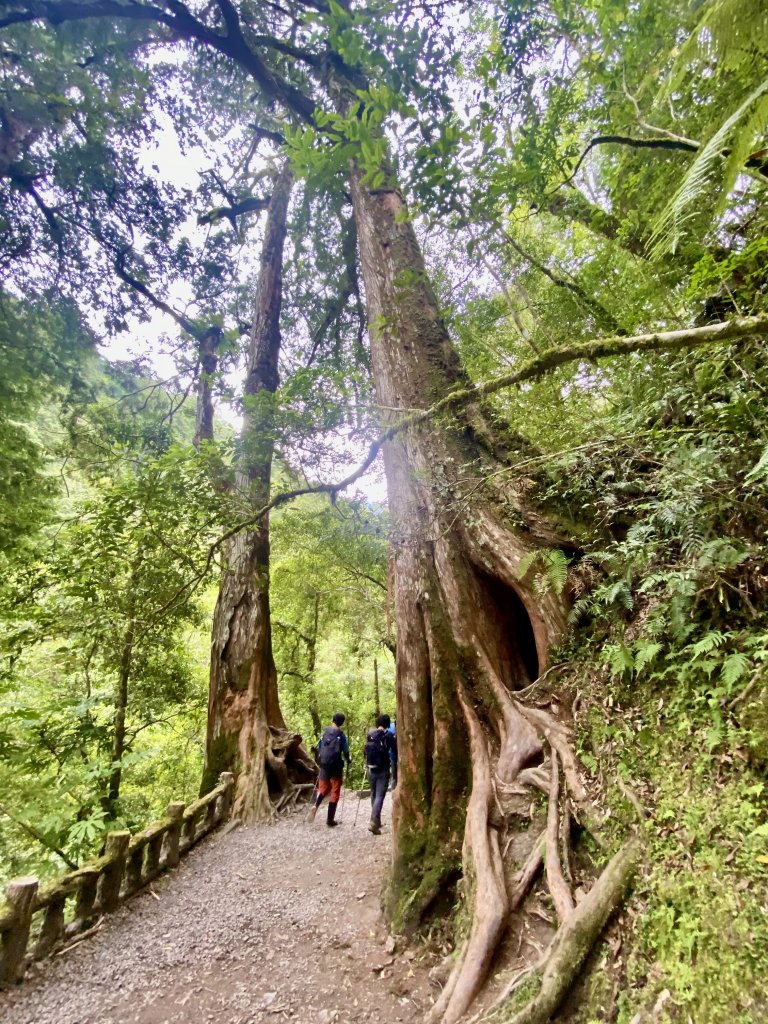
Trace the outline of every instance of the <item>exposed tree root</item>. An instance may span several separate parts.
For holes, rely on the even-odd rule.
[[[241,744],[246,746],[248,754],[248,766],[238,778],[233,814],[247,824],[273,820],[280,812],[289,809],[304,791],[304,785],[313,786],[317,767],[301,746],[301,736],[284,728],[270,728],[258,716],[249,731],[241,737]]]
[[[512,886],[509,896],[509,912],[517,911],[528,893],[543,864],[543,851],[546,833],[542,833],[536,841],[526,862],[512,881]]]
[[[640,840],[633,836],[615,855],[584,899],[576,908],[556,935],[542,970],[541,986],[535,997],[509,1020],[507,1024],[545,1024],[556,1011],[573,983],[583,963],[607,921],[620,904],[637,866],[641,848]]]
[[[465,840],[465,863],[471,853],[475,878],[475,906],[471,932],[463,952],[431,1014],[431,1019],[446,1024],[455,1024],[466,1011],[484,981],[504,927],[508,908],[507,894],[497,831],[488,828],[488,817],[494,794],[486,743],[480,723],[461,693],[459,698],[468,728],[474,773],[473,787],[468,806]]]
[[[574,900],[563,873],[559,850],[560,831],[559,786],[559,770],[557,753],[553,748],[551,756],[551,787],[549,797],[546,848],[546,871],[548,884],[559,922],[563,923],[568,919],[574,908]]]
[[[516,913],[521,910],[542,866],[560,927],[539,961],[517,973],[500,998],[505,1001],[532,973],[541,972],[541,990],[514,1019],[514,1024],[541,1024],[552,1014],[573,982],[603,925],[620,901],[637,862],[640,842],[633,839],[623,847],[577,906],[572,892],[573,880],[570,864],[570,818],[594,820],[596,815],[579,775],[567,727],[546,710],[523,706],[506,689],[488,661],[480,658],[482,669],[497,701],[499,716],[493,732],[487,731],[463,690],[458,696],[469,734],[473,784],[467,810],[464,850],[465,878],[473,914],[470,931],[447,982],[429,1017],[431,1024],[456,1024],[465,1014],[486,980],[501,940]],[[532,788],[548,795],[546,828],[534,840],[519,870],[508,878],[503,863],[513,842],[519,847],[526,837],[518,822],[533,813],[534,804],[526,797]],[[548,762],[531,767],[530,761],[548,750]],[[500,840],[499,830],[508,829],[507,842]]]

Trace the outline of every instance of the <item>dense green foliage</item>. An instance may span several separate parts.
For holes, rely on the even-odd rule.
[[[288,154],[300,179],[289,217],[280,386],[275,404],[276,491],[342,476],[377,428],[346,179],[349,159],[358,159],[371,186],[405,190],[456,345],[472,380],[487,379],[534,355],[599,335],[688,327],[768,310],[766,160],[768,14],[763,3],[722,0],[623,3],[343,4],[235,5],[281,85],[256,91],[244,65],[175,30],[96,18],[51,27],[22,1],[8,5],[0,60],[2,251],[11,290],[0,301],[0,459],[3,664],[0,676],[0,872],[53,871],[96,850],[107,827],[144,823],[170,800],[195,794],[202,764],[209,628],[220,556],[215,539],[250,513],[231,476],[237,432],[217,425],[216,440],[194,450],[190,395],[200,376],[198,342],[210,326],[220,331],[219,367],[212,380],[220,411],[239,391],[262,207],[276,167]],[[768,954],[764,893],[768,870],[768,681],[768,517],[768,351],[760,338],[679,354],[635,355],[565,368],[492,399],[497,417],[530,443],[510,472],[571,539],[523,567],[572,603],[570,629],[551,680],[573,704],[581,758],[618,834],[641,813],[648,859],[627,920],[622,957],[587,982],[576,1020],[628,1023],[656,1006],[655,1020],[756,1024],[766,1018],[761,966]],[[385,508],[360,494],[330,502],[320,494],[281,507],[271,515],[273,639],[285,719],[309,740],[336,710],[345,710],[357,766],[362,736],[376,709],[393,710],[394,670]],[[153,309],[167,312],[178,376],[164,386],[147,365],[110,365],[92,353],[92,325],[130,329]],[[158,139],[160,123],[196,169],[183,190],[162,165],[137,156]],[[361,76],[354,104],[335,107],[325,72],[333,62]],[[227,5],[186,5],[217,31]],[[471,516],[475,479],[466,494],[451,494],[457,516]],[[120,701],[126,709],[126,736],[114,755]]]

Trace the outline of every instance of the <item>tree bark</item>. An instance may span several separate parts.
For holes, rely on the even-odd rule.
[[[566,728],[545,711],[527,707],[517,695],[547,667],[549,647],[563,632],[566,608],[558,594],[536,590],[532,572],[521,574],[521,564],[529,553],[555,546],[569,548],[569,536],[555,523],[542,516],[500,470],[531,454],[531,446],[497,422],[480,396],[448,423],[416,422],[383,445],[393,533],[397,637],[397,713],[400,770],[394,805],[395,852],[387,904],[395,928],[417,930],[430,915],[454,907],[453,887],[462,874],[471,929],[430,1020],[453,1024],[463,1016],[484,981],[515,904],[510,902],[500,832],[520,832],[519,820],[530,819],[523,843],[516,843],[521,867],[532,859],[542,828],[531,816],[524,785],[542,785],[541,773],[524,771],[550,758],[552,777],[559,782],[559,758],[568,799],[577,806],[585,802]],[[424,410],[468,382],[443,322],[402,197],[394,187],[369,188],[353,166],[351,184],[371,330],[371,355],[378,404],[386,410]],[[554,814],[558,813],[559,785],[554,786]]]
[[[233,814],[248,822],[270,818],[275,814],[273,800],[279,799],[292,784],[292,779],[305,782],[313,776],[313,766],[301,748],[301,737],[287,730],[279,705],[276,670],[272,650],[269,596],[269,518],[265,516],[256,528],[232,537],[225,547],[223,575],[213,620],[205,769],[202,790],[211,789],[222,771],[231,771],[237,776]],[[251,508],[259,509],[269,501],[273,447],[273,397],[278,385],[283,258],[288,206],[294,177],[286,165],[278,176],[268,210],[246,372],[243,428],[237,463],[236,486]]]
[[[307,676],[309,683],[308,697],[310,714],[313,726],[314,738],[319,741],[323,729],[315,684],[315,675],[319,621],[320,594],[315,592],[313,607],[312,632],[308,638],[307,649],[308,658],[307,665]]]
[[[198,354],[200,366],[196,408],[196,427],[193,441],[194,447],[199,447],[202,442],[213,440],[214,432],[214,417],[212,380],[218,369],[218,346],[221,339],[221,330],[215,327],[209,329],[198,340]]]

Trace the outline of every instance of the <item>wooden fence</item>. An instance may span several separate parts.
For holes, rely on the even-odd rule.
[[[0,989],[22,981],[27,965],[33,960],[48,956],[57,948],[88,928],[101,916],[114,910],[125,900],[167,869],[176,866],[183,855],[205,835],[230,816],[234,788],[233,774],[221,773],[219,786],[189,805],[177,801],[168,805],[166,817],[134,835],[127,831],[108,833],[104,854],[98,859],[40,888],[38,879],[30,876],[13,880],[5,887],[6,907],[0,907]]]

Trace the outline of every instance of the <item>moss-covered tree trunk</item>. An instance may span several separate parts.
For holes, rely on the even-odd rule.
[[[515,901],[510,873],[523,865],[505,863],[501,836],[528,819],[528,842],[514,844],[517,858],[537,864],[541,825],[528,816],[531,799],[526,784],[547,790],[553,805],[558,829],[565,791],[574,805],[585,803],[566,729],[549,712],[528,705],[517,695],[546,669],[550,645],[561,635],[566,611],[555,593],[535,590],[531,572],[520,574],[522,560],[539,549],[568,544],[563,531],[532,508],[503,471],[531,449],[524,441],[496,423],[487,409],[475,404],[450,423],[426,423],[399,434],[384,449],[395,554],[399,779],[394,806],[395,846],[389,909],[396,926],[412,929],[453,899],[452,886],[462,874],[472,915],[470,934],[433,1016],[450,1024],[464,1014],[483,982]],[[426,408],[467,380],[440,313],[402,197],[394,188],[367,188],[353,170],[352,189],[371,330],[372,362],[378,403],[385,410]],[[561,891],[553,857],[553,891]]]
[[[234,771],[237,779],[233,813],[248,822],[272,817],[276,803],[296,781],[305,782],[313,777],[313,765],[301,748],[301,737],[287,730],[279,705],[276,672],[272,649],[269,595],[269,519],[265,515],[257,528],[235,535],[225,547],[222,580],[213,619],[204,790],[214,785],[222,770]],[[255,512],[269,501],[273,447],[273,402],[278,383],[283,262],[288,206],[294,177],[286,166],[276,179],[267,217],[247,364],[242,435],[237,465],[237,489]]]

